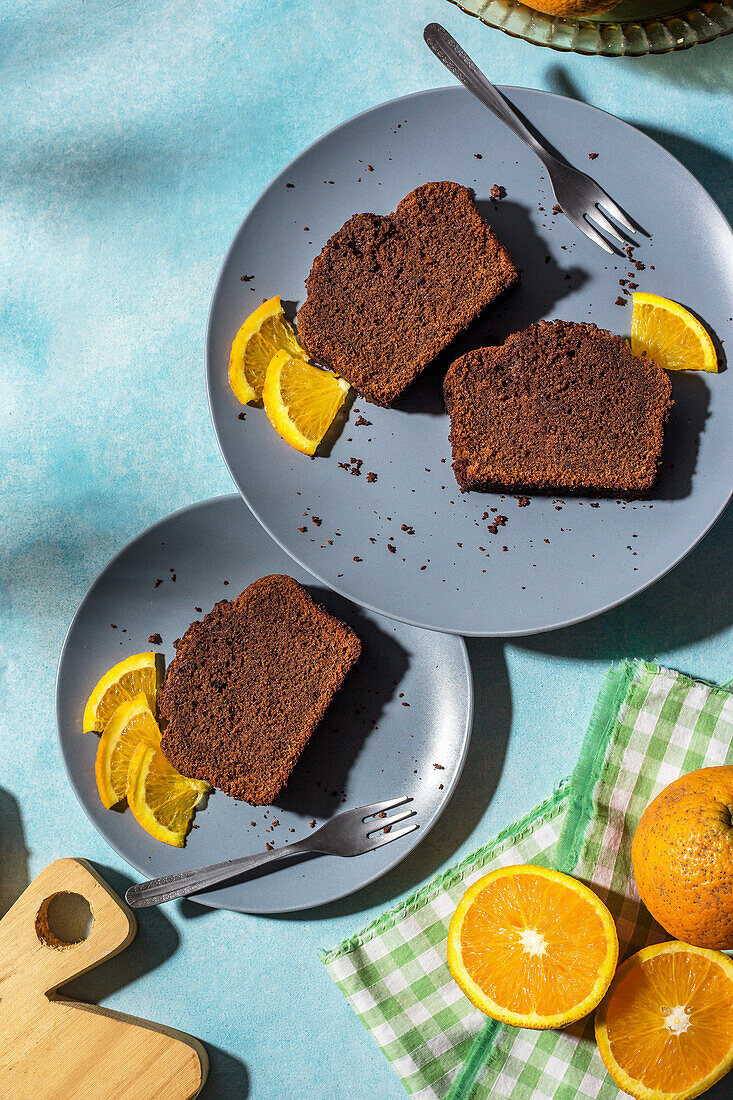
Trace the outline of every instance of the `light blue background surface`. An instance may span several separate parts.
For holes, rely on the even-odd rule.
[[[496,82],[540,87],[581,97],[643,127],[694,171],[730,218],[733,208],[730,144],[733,39],[724,40],[678,55],[622,60],[557,55],[489,30],[441,0],[211,0],[204,4],[187,0],[58,0],[3,5],[0,14],[0,228],[2,385],[0,442],[2,610],[0,630],[0,913],[48,862],[65,854],[90,857],[118,890],[131,882],[126,867],[93,831],[66,782],[56,742],[52,707],[55,667],[66,627],[89,583],[111,555],[142,528],[177,507],[232,488],[214,441],[205,400],[203,349],[206,313],[216,271],[240,218],[274,173],[308,142],[363,108],[417,89],[447,83],[446,74],[420,41],[422,26],[433,18],[444,22]],[[295,919],[249,918],[184,903],[141,914],[138,938],[122,956],[76,984],[78,995],[190,1031],[205,1042],[213,1058],[204,1098],[400,1100],[402,1088],[321,967],[315,949],[333,943],[540,800],[572,766],[595,695],[609,661],[624,656],[656,657],[694,674],[725,680],[731,673],[730,509],[703,544],[671,575],[629,604],[589,624],[513,644],[469,642],[476,681],[477,711],[471,754],[459,791],[431,838],[386,879],[347,901]]]

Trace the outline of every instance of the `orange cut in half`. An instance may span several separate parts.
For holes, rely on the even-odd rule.
[[[450,973],[471,1002],[488,1016],[513,1026],[537,1029],[562,1028],[590,1013],[598,1005],[611,982],[618,958],[618,938],[612,915],[595,893],[583,883],[562,873],[539,866],[523,865],[498,869],[477,881],[464,895],[450,922],[447,953]]]
[[[596,1039],[603,1062],[617,1086],[636,1100],[690,1100],[706,1091],[733,1067],[733,961],[722,953],[673,941],[646,947],[623,963],[596,1015],[595,1026]]]

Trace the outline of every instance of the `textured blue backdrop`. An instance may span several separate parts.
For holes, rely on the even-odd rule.
[[[208,418],[202,364],[206,311],[218,264],[242,215],[275,172],[317,135],[365,107],[414,90],[446,83],[446,74],[421,42],[421,27],[432,19],[442,20],[497,82],[545,88],[585,99],[643,127],[697,174],[729,216],[733,211],[733,175],[728,157],[733,77],[730,39],[677,55],[621,60],[556,55],[489,30],[442,0],[208,0],[38,0],[0,6],[0,233],[2,384],[0,445],[2,610],[0,638],[0,913],[39,869],[63,854],[90,857],[119,890],[131,881],[125,865],[94,832],[66,783],[54,732],[52,683],[64,631],[88,584],[115,550],[149,523],[180,506],[231,488]],[[431,838],[387,879],[343,903],[294,919],[249,918],[184,903],[142,913],[137,940],[123,956],[78,983],[78,994],[200,1035],[213,1056],[205,1098],[400,1100],[402,1088],[322,970],[315,948],[332,943],[538,801],[571,768],[603,671],[616,656],[656,656],[694,674],[723,679],[733,674],[729,564],[731,511],[676,572],[631,603],[589,624],[511,645],[471,641],[478,711],[471,752],[459,791]]]

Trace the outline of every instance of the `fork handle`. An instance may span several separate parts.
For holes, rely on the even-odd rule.
[[[184,897],[222,883],[245,872],[256,869],[267,864],[292,855],[320,851],[312,836],[298,842],[268,851],[157,878],[131,886],[126,892],[125,899],[132,908],[142,908],[164,903],[177,898]]]
[[[516,112],[443,26],[437,23],[431,23],[425,27],[423,36],[426,43],[433,53],[463,85],[518,137],[526,143],[545,164],[556,159],[552,153],[543,145],[527,127]]]

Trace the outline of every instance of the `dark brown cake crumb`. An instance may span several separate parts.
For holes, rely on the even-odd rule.
[[[555,203],[552,208],[552,214],[555,215],[562,213],[562,209],[560,205],[557,203]]]
[[[320,527],[322,524],[322,519],[319,517],[314,515],[311,517],[311,521],[315,526]]]
[[[156,632],[149,635],[148,641],[150,644],[161,645],[162,643],[162,638],[160,633]]]
[[[254,804],[269,805],[285,784],[297,760],[362,648],[355,632],[318,606],[303,587],[288,576],[272,575],[254,582],[233,601],[222,600],[199,622],[194,622],[175,646],[177,651],[159,694],[160,712],[168,721],[160,744],[169,761],[183,774],[208,781],[234,797]]]
[[[626,302],[626,301],[625,297],[619,296],[615,301],[614,305],[621,306],[625,306]]]
[[[525,496],[517,498],[518,507],[524,507],[529,506],[530,502],[529,498]]]
[[[371,426],[372,422],[362,416],[364,415],[359,415],[359,416],[355,422],[355,426]]]
[[[454,182],[435,182],[422,185],[407,195],[392,214],[385,217],[370,213],[355,214],[327,243],[314,262],[306,283],[308,297],[298,313],[298,337],[316,361],[333,369],[367,399],[379,405],[391,405],[429,363],[491,303],[517,282],[518,274],[510,255],[480,215],[470,190]]]
[[[592,152],[588,154],[588,159],[592,161],[598,158],[600,153],[596,152]]]
[[[474,158],[479,160],[483,159],[483,158],[482,154],[478,153],[474,153]]]
[[[154,588],[156,588],[163,583],[163,578],[159,578],[155,580]]]
[[[376,482],[378,480],[378,476],[375,472],[369,471],[366,476],[367,482],[372,483]]]
[[[396,547],[392,544],[388,544],[387,546],[387,550],[395,555],[396,551]]]
[[[506,195],[506,191],[504,187],[497,184],[493,184],[490,190],[490,196],[492,200],[497,201],[503,199]]]

